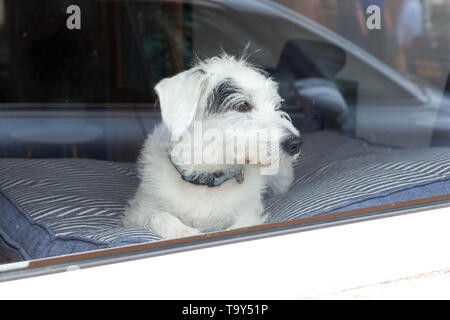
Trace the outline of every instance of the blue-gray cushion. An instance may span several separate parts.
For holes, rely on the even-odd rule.
[[[450,148],[446,147],[432,148],[414,148],[404,149],[373,145],[362,139],[352,138],[329,131],[322,131],[305,135],[302,155],[295,165],[296,180],[288,193],[269,197],[266,202],[266,209],[270,214],[270,222],[276,222],[328,213],[407,201],[416,199],[450,194]]]
[[[0,159],[0,254],[12,260],[33,259],[145,242],[161,240],[159,236],[149,230],[126,228],[119,224],[127,201],[133,196],[138,184],[135,165],[86,159]],[[325,131],[307,134],[302,154],[295,166],[296,180],[290,191],[284,195],[269,196],[265,200],[270,222],[282,221],[337,211],[360,208],[450,193],[450,148],[409,149],[403,150],[371,145],[365,141]]]
[[[112,247],[149,241],[159,240],[160,237],[148,230],[126,228],[119,225],[127,199],[132,197],[138,183],[134,165],[86,159],[46,159],[40,160],[28,159],[0,159],[0,235],[9,246],[16,249],[25,260]],[[10,253],[5,252],[0,248],[0,252],[10,258]]]

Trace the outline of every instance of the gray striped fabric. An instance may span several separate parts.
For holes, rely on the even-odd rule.
[[[133,196],[138,184],[134,165],[86,159],[0,159],[0,197],[7,197],[25,217],[29,224],[26,235],[13,230],[22,230],[17,218],[8,217],[10,209],[0,213],[4,219],[0,224],[0,234],[16,248],[22,246],[21,253],[26,258],[39,258],[52,255],[82,251],[127,244],[160,240],[159,236],[149,230],[125,228],[119,224],[127,201]],[[411,149],[405,150],[374,146],[362,140],[351,138],[325,131],[305,135],[303,153],[295,166],[296,180],[290,191],[282,195],[269,195],[265,201],[270,223],[327,213],[357,202],[363,208],[365,200],[372,199],[410,188],[437,182],[444,182],[449,189],[450,169],[450,148]],[[54,248],[28,247],[39,244],[40,238],[32,235],[34,228],[45,229]],[[69,246],[70,241],[78,241],[76,246]],[[54,244],[55,240],[64,240],[63,244]],[[91,244],[87,246],[80,245],[80,241]]]
[[[150,231],[126,228],[121,226],[120,219],[123,214],[127,199],[132,198],[138,183],[134,164],[123,164],[87,159],[0,159],[0,189],[16,202],[22,212],[26,213],[30,218],[51,230],[57,238],[72,236],[108,243],[123,238],[127,239],[134,238],[139,242],[156,240],[161,238]]]
[[[326,131],[305,135],[303,154],[295,165],[296,180],[287,194],[272,196],[266,200],[266,209],[269,213],[271,223],[328,213],[358,202],[360,206],[353,206],[352,209],[366,207],[363,201],[379,198],[379,201],[371,201],[371,205],[386,204],[385,196],[403,190],[414,188],[414,194],[405,192],[399,193],[395,200],[399,202],[427,196],[446,194],[450,192],[450,148],[408,149],[395,149],[371,145],[364,140],[351,138],[331,132]],[[420,195],[420,186],[428,185],[436,182],[436,186],[430,194]]]

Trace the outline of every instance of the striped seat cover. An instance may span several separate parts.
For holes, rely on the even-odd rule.
[[[133,196],[138,184],[138,180],[134,164],[120,163],[86,159],[0,159],[0,253],[12,259],[31,259],[158,240],[159,236],[149,230],[125,228],[120,223],[127,200]],[[364,141],[325,131],[305,135],[303,152],[295,167],[296,179],[290,191],[282,195],[267,195],[264,203],[269,213],[269,223],[305,217],[351,208],[358,208],[395,201],[404,201],[423,196],[430,196],[450,193],[450,148],[410,149],[404,150],[370,145]]]

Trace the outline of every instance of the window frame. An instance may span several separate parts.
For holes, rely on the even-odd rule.
[[[450,194],[448,195],[431,197],[390,204],[339,212],[335,212],[323,215],[255,226],[232,230],[199,235],[197,236],[138,244],[59,256],[41,259],[9,263],[0,266],[0,282],[63,272],[73,269],[82,269],[129,261],[194,250],[242,242],[316,230],[325,228],[399,216],[443,208],[450,208]]]

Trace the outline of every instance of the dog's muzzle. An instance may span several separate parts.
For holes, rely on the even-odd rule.
[[[299,153],[302,145],[303,145],[303,140],[299,137],[292,135],[291,136],[282,142],[281,144],[284,151],[291,156],[293,156]]]

